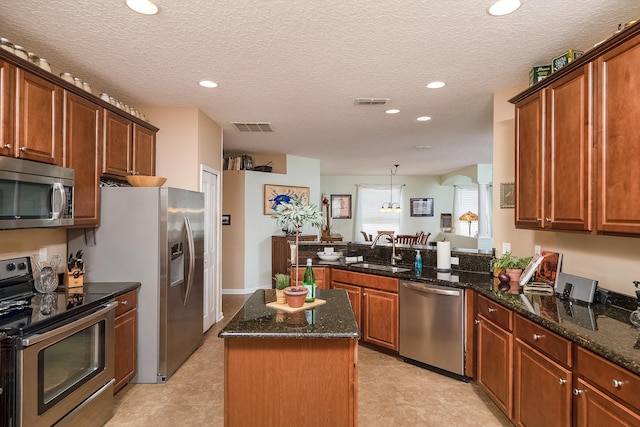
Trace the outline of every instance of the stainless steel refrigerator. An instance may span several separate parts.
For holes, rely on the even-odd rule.
[[[100,227],[94,230],[68,230],[68,250],[73,253],[83,249],[86,275],[85,282],[141,282],[138,297],[138,324],[137,329],[138,351],[136,383],[164,383],[201,344],[203,339],[203,297],[204,193],[164,187],[106,187],[101,189],[101,212]]]

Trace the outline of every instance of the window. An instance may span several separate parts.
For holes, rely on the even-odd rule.
[[[478,221],[473,221],[470,223],[466,221],[460,221],[459,217],[468,211],[478,214],[478,191],[477,186],[468,186],[470,187],[457,186],[454,193],[456,198],[455,202],[457,209],[454,209],[455,232],[460,235],[473,237],[477,235],[478,231]]]
[[[390,202],[389,198],[392,197],[394,202],[398,202],[402,206],[402,185],[394,185],[391,193],[388,185],[358,184],[357,195],[356,234],[360,238],[360,230],[375,237],[379,230],[394,231],[397,235],[400,230],[400,225],[402,212],[380,212],[381,206],[386,202]]]

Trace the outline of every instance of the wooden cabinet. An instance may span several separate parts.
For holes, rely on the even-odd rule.
[[[137,354],[137,295],[136,291],[131,291],[115,298],[118,303],[115,314],[115,352],[114,374],[115,380],[114,393],[123,388],[136,374]]]
[[[74,226],[95,227],[99,226],[100,202],[100,154],[102,135],[102,108],[94,103],[65,90],[64,97],[64,131],[63,136],[65,149],[64,166],[75,170],[74,205]]]
[[[133,144],[132,169],[134,174],[146,175],[155,176],[156,156],[156,133],[135,123],[133,125]]]
[[[513,336],[512,332],[513,318],[513,312],[493,302],[482,296],[478,296],[478,309],[477,318],[478,322],[477,333],[477,362],[476,375],[478,383],[502,411],[510,418],[512,417],[513,403]]]
[[[640,162],[640,139],[637,129],[637,122],[640,115],[640,105],[637,101],[640,97],[640,76],[637,71],[640,67],[640,34],[606,53],[596,60],[596,117],[598,141],[597,192],[599,198],[598,202],[597,225],[598,230],[603,232],[640,234],[640,199],[629,195],[640,193],[640,170],[636,167]]]
[[[15,68],[6,62],[0,60],[0,155],[5,156],[13,156],[13,150],[15,143],[14,138],[15,96]]]
[[[324,267],[312,266],[313,270],[316,280],[316,289],[330,289],[330,275],[331,269]],[[296,276],[299,284],[302,284],[306,267],[301,266],[296,268],[294,273],[292,276],[291,281],[292,285]]]
[[[17,99],[16,142],[13,155],[24,159],[59,165],[63,165],[62,144],[62,97],[63,91],[59,86],[29,72],[18,68],[16,73],[17,79]]]
[[[572,421],[572,393],[571,388],[572,382],[570,366],[571,362],[571,342],[521,317],[516,315],[515,328],[514,369],[514,403],[513,420],[516,425],[527,426],[571,426]]]
[[[144,128],[128,119],[106,109],[104,115],[104,141],[102,174],[120,177],[125,177],[129,175],[155,175],[155,153],[156,149],[155,138],[155,131]]]
[[[398,303],[398,279],[334,269],[331,274],[331,288],[336,289],[347,289],[354,313],[360,329],[363,341],[398,352],[398,328],[399,324]]]
[[[635,426],[640,425],[640,377],[604,359],[581,347],[576,347],[574,400],[576,426]]]
[[[276,273],[286,274],[290,274],[291,260],[291,251],[290,246],[291,242],[295,242],[295,236],[272,236],[272,272],[271,277],[274,277]],[[302,235],[298,237],[298,241],[313,241],[317,240],[317,236],[313,235]]]
[[[520,228],[585,231],[590,231],[592,227],[592,146],[591,65],[587,64],[551,84],[543,90],[534,93],[516,104],[516,226]]]

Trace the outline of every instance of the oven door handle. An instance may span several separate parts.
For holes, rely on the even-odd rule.
[[[88,326],[95,322],[95,320],[100,318],[113,309],[118,305],[118,301],[112,301],[99,310],[78,320],[42,334],[34,334],[21,340],[23,347],[27,347],[38,343],[52,337],[71,330],[75,328],[80,328],[81,330],[84,326]]]

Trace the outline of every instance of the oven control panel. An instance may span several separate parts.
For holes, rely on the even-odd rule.
[[[14,282],[17,280],[28,280],[28,276],[30,276],[32,272],[31,265],[29,257],[19,257],[21,258],[16,258],[4,260],[0,260],[0,284],[4,282]]]

